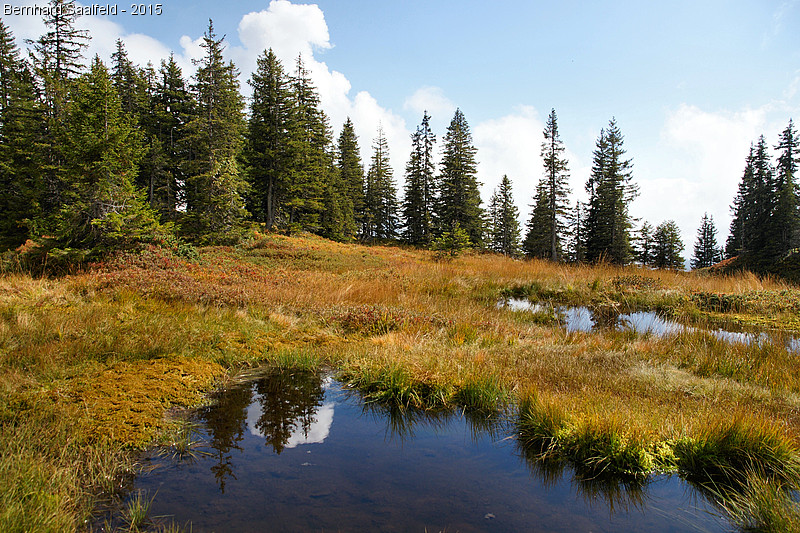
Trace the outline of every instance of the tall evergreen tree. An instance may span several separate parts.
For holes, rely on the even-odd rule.
[[[440,168],[439,187],[439,195],[437,203],[437,213],[438,232],[453,231],[457,224],[467,234],[472,245],[479,247],[483,245],[483,213],[477,176],[476,149],[473,144],[468,124],[461,110],[457,109],[444,137],[443,153]]]
[[[544,259],[552,259],[552,236],[550,223],[552,220],[550,209],[550,198],[546,178],[543,178],[537,185],[536,192],[534,196],[530,217],[526,226],[526,234],[522,246],[523,250],[528,257],[532,257]],[[561,253],[560,247],[558,253],[559,257]]]
[[[123,41],[119,38],[116,42],[116,49],[112,56],[112,69],[111,76],[119,95],[123,112],[130,114],[137,117],[144,113],[147,109],[147,81],[142,71],[131,62]]]
[[[32,47],[33,66],[45,112],[45,132],[40,146],[43,162],[41,167],[42,189],[40,215],[35,224],[43,231],[48,233],[53,229],[51,216],[59,211],[65,200],[63,193],[69,186],[63,173],[66,157],[63,151],[66,121],[70,83],[83,69],[82,52],[88,44],[90,37],[88,31],[75,29],[74,24],[77,17],[74,0],[50,0],[44,22],[47,32],[35,41],[27,41]]]
[[[160,214],[162,221],[175,221],[181,216],[181,211],[186,205],[186,189],[187,173],[190,169],[189,161],[192,156],[189,126],[193,127],[196,117],[196,102],[186,83],[181,70],[171,54],[168,60],[162,60],[150,106],[151,112],[145,121],[150,131],[150,149],[140,170],[147,180],[145,186],[151,206]]]
[[[625,264],[630,260],[631,252],[629,232],[631,224],[628,208],[629,204],[638,194],[638,187],[632,183],[631,159],[624,159],[623,138],[614,118],[606,129],[602,129],[596,145],[591,176],[586,185],[586,189],[589,194],[587,221],[586,259],[593,262],[604,259],[616,264]]]
[[[428,245],[432,241],[434,228],[434,214],[436,194],[435,169],[433,158],[433,149],[436,139],[430,128],[430,116],[425,112],[421,123],[412,136],[412,150],[406,168],[406,182],[404,200],[402,206],[402,212],[405,223],[404,238],[407,242],[417,245]]]
[[[754,176],[755,172],[754,167],[754,146],[751,144],[742,178],[738,186],[738,190],[731,207],[732,217],[729,233],[726,243],[725,250],[725,254],[728,259],[739,255],[744,252],[744,232],[750,229],[749,221],[745,221],[749,210],[745,203],[746,199],[751,197],[749,191],[753,186]]]
[[[393,172],[390,165],[388,146],[382,127],[378,126],[378,133],[373,145],[373,155],[366,179],[365,200],[365,213],[362,231],[362,238],[369,240],[376,239],[396,239],[398,222],[397,216],[398,206],[396,195],[396,188],[393,178]]]
[[[45,134],[44,110],[38,101],[33,74],[26,63],[19,58],[19,50],[10,31],[0,19],[0,214],[0,250],[16,247],[30,238],[35,219],[40,218],[40,202],[42,198],[42,170],[45,164],[43,157]]]
[[[343,235],[348,238],[356,236],[362,224],[365,202],[365,177],[359,149],[358,140],[352,120],[348,117],[342,128],[336,149],[336,165],[339,173],[340,193],[343,205]]]
[[[59,217],[60,222],[56,236],[57,244],[66,247],[101,251],[149,241],[161,230],[154,214],[139,196],[134,184],[138,160],[142,153],[140,138],[130,115],[122,112],[120,101],[107,70],[99,58],[95,58],[90,71],[74,84],[72,103],[67,118],[67,151],[69,155],[66,172],[69,177],[70,188],[66,193],[67,199]]]
[[[654,260],[654,229],[650,223],[646,221],[644,221],[636,237],[635,258],[642,266],[653,266]]]
[[[743,255],[751,268],[762,270],[768,267],[777,257],[776,245],[771,236],[771,222],[778,198],[777,190],[778,186],[770,160],[766,141],[762,135],[755,146],[751,147],[742,180],[732,208],[734,214],[729,237],[726,247],[726,253],[730,256]]]
[[[714,225],[713,218],[706,213],[703,217],[700,228],[698,229],[697,240],[694,246],[694,254],[691,263],[691,268],[694,269],[709,267],[718,262],[721,258],[722,251],[718,245],[716,237],[717,231]]]
[[[544,163],[545,173],[543,177],[547,216],[546,225],[550,240],[550,251],[547,257],[554,261],[561,261],[562,238],[566,230],[565,219],[567,215],[569,190],[568,183],[569,176],[568,163],[564,156],[565,149],[558,133],[557,117],[554,109],[551,109],[544,132],[544,140],[541,147],[541,155]]]
[[[324,210],[323,197],[327,196],[329,202],[335,200],[327,186],[332,172],[331,161],[329,157],[332,136],[326,115],[320,108],[319,97],[301,57],[297,57],[295,74],[291,79],[291,94],[292,110],[289,130],[290,138],[289,146],[292,156],[292,163],[288,177],[288,183],[284,207],[287,213],[287,223],[293,227],[299,227],[314,231],[320,231],[320,213]]]
[[[267,228],[272,228],[278,220],[279,209],[286,196],[288,185],[287,180],[291,167],[291,159],[289,131],[292,108],[288,78],[285,74],[281,63],[270,48],[257,58],[257,68],[249,81],[253,91],[246,140],[245,156],[248,166],[248,176],[251,188],[249,206],[252,214],[256,220],[266,223]]]
[[[82,52],[90,38],[88,31],[75,29],[74,25],[77,15],[74,0],[49,0],[44,22],[49,30],[36,41],[31,41],[40,72],[57,80],[63,80],[76,77],[83,70]]]
[[[519,211],[514,202],[512,192],[512,185],[510,179],[504,175],[499,186],[494,192],[489,210],[491,223],[490,232],[490,249],[508,256],[516,256],[519,252],[520,229],[519,222]]]
[[[584,203],[577,201],[574,208],[573,208],[570,219],[572,230],[569,236],[568,243],[568,261],[576,263],[581,263],[585,261],[586,224],[586,207]]]
[[[19,72],[23,69],[24,64],[20,57],[19,51],[12,33],[0,18],[0,112],[8,108],[12,99]],[[2,122],[0,122],[0,127],[2,127]]]
[[[655,230],[654,237],[654,252],[652,265],[657,268],[661,268],[680,269],[684,268],[684,258],[680,255],[684,248],[677,225],[674,221],[670,220],[658,225]]]
[[[205,56],[197,62],[198,67],[193,88],[197,99],[197,115],[189,126],[191,133],[192,153],[186,185],[187,218],[183,226],[185,231],[197,239],[213,241],[235,237],[237,228],[246,214],[243,197],[247,185],[240,172],[237,161],[240,152],[244,128],[243,103],[237,79],[238,72],[233,63],[225,63],[222,55],[224,38],[217,38],[213,26],[214,22],[210,21],[201,46],[205,49]]]
[[[775,173],[775,190],[776,198],[773,213],[767,231],[767,237],[770,243],[766,254],[775,260],[785,257],[789,252],[800,244],[800,200],[797,183],[795,178],[800,158],[800,141],[791,119],[785,130],[781,133],[778,144],[775,148],[779,151]]]

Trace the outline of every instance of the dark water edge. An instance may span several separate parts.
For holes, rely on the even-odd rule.
[[[191,524],[192,532],[277,531],[361,531],[476,532],[480,531],[705,532],[734,531],[711,502],[677,476],[657,476],[644,483],[624,483],[579,478],[570,467],[551,467],[527,458],[508,423],[454,412],[426,413],[387,410],[377,406],[365,406],[358,394],[347,390],[328,375],[308,372],[271,371],[260,379],[218,392],[215,405],[196,412],[197,438],[204,444],[182,459],[154,453],[144,460],[148,468],[134,480],[134,491],[144,491],[153,500],[150,513],[162,523]]]
[[[591,332],[604,329],[614,329],[622,331],[632,331],[641,335],[647,334],[660,337],[689,332],[706,331],[717,338],[729,343],[756,344],[769,343],[784,347],[794,353],[800,353],[800,339],[790,334],[753,327],[726,328],[690,326],[664,317],[653,311],[608,312],[600,313],[583,306],[552,305],[544,302],[536,302],[521,298],[502,299],[497,305],[511,309],[538,312],[555,312],[558,323],[569,332]]]

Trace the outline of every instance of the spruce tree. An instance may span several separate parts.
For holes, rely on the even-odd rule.
[[[45,166],[45,115],[36,93],[35,81],[30,68],[19,56],[19,50],[10,31],[0,19],[0,214],[0,250],[16,247],[25,242],[35,230],[35,221],[41,218],[40,205],[44,191],[42,173]]]
[[[541,154],[544,166],[544,173],[537,187],[530,218],[527,224],[527,232],[523,245],[526,255],[556,261],[562,260],[563,241],[567,230],[568,204],[567,198],[570,192],[568,186],[568,165],[563,156],[565,149],[559,135],[555,110],[550,112],[544,133],[544,140],[541,146]]]
[[[616,264],[627,264],[631,255],[631,249],[629,232],[631,224],[628,208],[629,204],[638,194],[638,187],[632,183],[631,159],[624,159],[625,151],[623,147],[624,139],[613,117],[607,129],[601,130],[595,149],[591,176],[587,182],[586,189],[589,194],[587,221],[586,259],[591,262],[606,260]]]
[[[370,167],[367,173],[365,191],[365,212],[361,235],[363,239],[369,240],[378,239],[396,239],[398,222],[397,214],[398,206],[396,195],[396,188],[393,178],[393,172],[390,165],[388,146],[382,127],[378,126],[378,133],[373,145],[373,154]]]
[[[147,109],[147,81],[141,70],[134,65],[130,60],[123,41],[119,38],[116,42],[116,51],[111,55],[112,63],[111,77],[119,95],[123,112],[139,118]]]
[[[18,81],[19,72],[24,68],[24,62],[20,59],[19,50],[16,44],[13,34],[0,18],[0,113],[9,107],[15,88],[15,82]],[[2,122],[0,122],[0,127],[2,127]]]
[[[191,145],[189,126],[194,124],[196,117],[196,102],[173,55],[167,60],[162,60],[151,103],[151,114],[146,123],[150,124],[152,143],[150,151],[141,168],[147,179],[146,188],[151,205],[160,215],[162,221],[177,221],[186,203],[186,190],[187,172],[191,170],[189,161],[193,155],[190,149]]]
[[[519,222],[519,211],[514,202],[512,192],[512,185],[510,179],[504,175],[499,186],[493,195],[489,210],[491,223],[490,228],[490,249],[508,256],[515,256],[519,254],[520,227]]]
[[[800,200],[797,183],[795,177],[800,159],[800,141],[791,119],[785,130],[781,133],[778,144],[775,148],[779,153],[775,170],[775,191],[776,197],[774,209],[767,231],[768,237],[770,243],[768,253],[775,261],[784,257],[799,244],[800,232]]]
[[[642,266],[653,266],[654,262],[654,229],[650,223],[646,221],[644,221],[636,237],[635,258]]]
[[[778,201],[778,182],[775,177],[775,172],[770,162],[767,143],[762,135],[747,157],[746,166],[732,209],[734,214],[726,250],[727,256],[742,255],[748,267],[760,271],[769,267],[779,254],[777,241],[771,223]]]
[[[546,259],[552,259],[552,243],[550,197],[546,177],[537,184],[536,192],[534,196],[530,217],[526,225],[526,234],[522,246],[524,252],[528,257]],[[562,254],[559,247],[558,255]]]
[[[422,121],[412,136],[412,150],[406,168],[406,182],[404,200],[402,206],[402,214],[405,222],[404,239],[411,244],[426,246],[430,244],[433,238],[434,228],[434,214],[436,195],[435,168],[433,160],[433,149],[436,139],[430,128],[430,116],[424,112]]]
[[[295,227],[320,232],[320,214],[324,208],[323,197],[327,197],[329,201],[334,200],[327,182],[332,174],[330,155],[331,133],[327,117],[320,108],[319,97],[301,57],[298,56],[295,73],[291,80],[291,95],[292,109],[289,127],[289,147],[292,162],[288,175],[286,196],[283,205],[287,215],[287,224],[291,227]]]
[[[703,217],[700,228],[698,229],[697,240],[694,247],[694,254],[691,263],[691,268],[694,269],[709,267],[718,262],[721,258],[722,251],[717,244],[717,231],[714,225],[713,218],[706,213]]]
[[[150,241],[160,233],[161,229],[154,214],[139,195],[134,183],[138,160],[142,154],[140,137],[130,116],[122,111],[119,97],[106,68],[99,58],[95,58],[89,72],[76,81],[73,87],[72,101],[67,118],[66,172],[71,187],[65,192],[67,199],[60,214],[56,237],[57,246],[100,252]]]
[[[732,219],[728,237],[726,242],[725,251],[726,258],[731,258],[739,255],[745,252],[744,242],[745,240],[744,235],[745,231],[750,229],[750,222],[745,220],[749,215],[748,207],[745,203],[746,198],[753,196],[748,192],[753,186],[754,176],[755,172],[754,167],[754,146],[751,144],[742,178],[738,186],[738,190],[731,207],[732,215]]]
[[[574,207],[571,211],[569,221],[572,227],[568,235],[567,255],[566,259],[573,263],[582,263],[585,259],[585,218],[586,208],[584,203],[577,200]]]
[[[233,63],[225,63],[222,55],[224,38],[217,38],[213,26],[214,22],[210,21],[201,46],[205,49],[205,56],[197,62],[198,67],[193,88],[197,99],[197,115],[189,126],[191,137],[192,160],[187,164],[190,170],[187,177],[186,192],[187,215],[183,225],[184,232],[200,241],[217,241],[235,239],[242,220],[246,214],[243,197],[246,191],[247,185],[240,172],[237,161],[241,147],[244,127],[243,104],[237,79],[238,72]]]
[[[88,31],[75,29],[74,24],[77,17],[74,0],[50,0],[44,22],[49,30],[36,41],[28,41],[33,45],[34,55],[38,66],[42,75],[51,76],[53,80],[60,81],[77,77],[83,69],[82,52],[90,38]]]
[[[655,230],[654,235],[654,245],[653,266],[659,268],[680,269],[684,268],[684,258],[680,255],[684,248],[677,225],[674,221],[670,220],[658,225]]]
[[[359,149],[358,140],[352,120],[348,117],[340,133],[336,150],[336,164],[339,174],[339,179],[344,210],[343,232],[347,238],[356,237],[361,226],[365,203],[365,177]]]
[[[468,124],[461,110],[457,109],[445,135],[438,188],[439,194],[436,213],[439,234],[454,230],[457,224],[468,236],[472,246],[479,247],[483,245],[483,212],[477,178],[476,149],[473,144]]]
[[[77,17],[74,0],[50,0],[44,20],[47,32],[35,41],[27,41],[32,47],[31,56],[34,70],[40,90],[40,98],[45,110],[45,130],[40,147],[42,157],[41,174],[41,208],[35,224],[38,232],[50,233],[53,229],[53,217],[61,208],[65,200],[64,191],[70,186],[63,172],[66,160],[63,150],[65,143],[65,116],[68,107],[71,81],[83,71],[82,52],[88,44],[90,37],[88,31],[75,29],[74,24]]]
[[[257,58],[257,68],[249,81],[253,89],[246,139],[245,156],[248,167],[247,173],[250,184],[249,207],[255,220],[265,223],[268,229],[274,227],[279,217],[279,209],[286,196],[288,185],[287,180],[291,168],[289,134],[290,115],[292,111],[292,104],[290,99],[289,80],[283,70],[283,66],[270,48]]]
[[[553,261],[561,261],[562,240],[566,229],[565,219],[567,215],[569,190],[568,183],[569,176],[568,163],[564,156],[565,149],[559,135],[555,110],[551,109],[544,132],[544,140],[541,146],[541,154],[545,170],[543,178],[547,215],[546,225],[550,240],[550,251],[547,257]]]

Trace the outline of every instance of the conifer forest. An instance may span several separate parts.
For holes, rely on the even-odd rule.
[[[172,57],[158,65],[133,65],[121,39],[108,63],[98,56],[86,61],[81,54],[91,36],[74,28],[75,12],[55,12],[45,20],[47,32],[34,42],[31,56],[24,59],[12,34],[0,20],[0,70],[2,74],[0,178],[0,247],[11,251],[30,241],[37,244],[37,256],[79,264],[113,250],[154,243],[218,244],[236,242],[254,222],[269,231],[310,232],[333,240],[369,242],[398,241],[421,247],[459,246],[562,262],[636,263],[657,268],[710,267],[724,258],[752,271],[777,274],[797,250],[800,222],[796,172],[800,147],[792,120],[772,147],[763,136],[752,145],[732,208],[733,220],[724,247],[719,243],[713,218],[704,215],[689,265],[681,254],[686,249],[677,226],[669,219],[656,225],[630,217],[629,206],[638,194],[632,159],[626,155],[623,133],[613,117],[598,136],[584,202],[570,200],[569,168],[554,109],[549,114],[541,145],[542,173],[523,232],[513,198],[513,177],[505,176],[485,206],[479,191],[475,148],[466,116],[457,109],[445,133],[437,139],[426,112],[412,137],[412,149],[402,175],[390,167],[388,143],[380,127],[372,140],[358,139],[349,118],[336,137],[300,55],[292,65],[283,65],[271,50],[264,50],[249,81],[253,97],[243,98],[236,65],[223,59],[224,42],[210,20],[203,38],[204,55],[193,74],[183,73]],[[360,143],[371,143],[371,158],[362,162]]]

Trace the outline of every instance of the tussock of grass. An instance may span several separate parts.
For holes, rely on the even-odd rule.
[[[135,492],[131,498],[127,502],[123,511],[123,519],[126,524],[129,531],[137,532],[150,523],[150,508],[156,495],[148,499],[146,491],[140,491]]]
[[[556,455],[567,437],[569,430],[569,421],[565,412],[553,403],[544,403],[535,393],[524,397],[520,402],[518,410],[517,430],[522,443],[527,448],[543,459]]]
[[[454,390],[446,384],[441,384],[431,380],[417,380],[404,367],[397,365],[392,365],[387,367],[369,367],[344,371],[338,377],[350,386],[360,391],[367,402],[373,402],[401,408],[410,408],[428,410],[448,408]]]
[[[452,402],[464,407],[466,410],[490,414],[495,412],[499,409],[504,407],[509,404],[510,394],[497,377],[493,376],[488,376],[471,379],[458,386],[452,398]]]
[[[769,479],[759,473],[747,473],[744,485],[737,490],[719,488],[711,493],[720,504],[734,524],[744,531],[757,531],[765,533],[795,533],[800,532],[800,507],[787,486]]]
[[[719,423],[705,427],[694,438],[682,438],[675,443],[674,452],[679,469],[687,478],[702,483],[706,482],[731,484],[735,483],[742,484],[748,472],[760,472],[765,476],[795,487],[800,487],[800,464],[798,460],[798,451],[794,443],[779,432],[772,426],[739,420],[727,423]]]
[[[584,477],[644,477],[650,474],[659,463],[663,463],[662,458],[655,453],[657,448],[639,436],[627,432],[621,424],[613,420],[590,417],[574,420],[567,416],[563,410],[552,403],[545,403],[535,395],[529,395],[520,402],[517,423],[518,432],[522,445],[538,460],[567,460]]]

